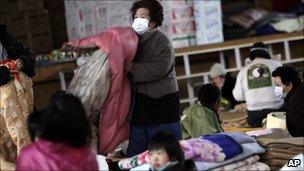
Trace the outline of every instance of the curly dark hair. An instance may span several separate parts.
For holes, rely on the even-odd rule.
[[[44,109],[40,111],[36,111],[28,117],[28,131],[33,141],[36,136],[44,139],[55,142],[65,143],[75,148],[87,146],[91,143],[91,130],[89,121],[85,113],[85,110],[80,100],[76,97],[63,91],[55,93],[52,97],[49,105]]]
[[[293,67],[287,66],[282,66],[277,68],[272,72],[272,76],[275,77],[280,77],[281,80],[284,85],[287,85],[288,83],[292,83],[294,88],[296,88],[300,86],[301,85],[301,81],[300,77],[298,73]]]
[[[157,0],[141,0],[134,2],[134,3],[130,10],[132,19],[133,20],[135,19],[135,15],[138,9],[141,8],[145,8],[149,10],[150,14],[151,22],[155,22],[156,24],[156,26],[161,26],[164,19],[163,8],[159,1]]]

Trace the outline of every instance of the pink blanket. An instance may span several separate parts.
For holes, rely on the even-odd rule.
[[[129,126],[127,122],[127,117],[129,112],[131,100],[131,96],[130,87],[128,80],[124,71],[124,60],[132,61],[136,53],[138,40],[137,35],[132,28],[128,27],[115,27],[96,35],[91,36],[81,39],[70,42],[68,43],[77,47],[86,47],[94,44],[104,51],[108,53],[108,60],[110,64],[111,76],[111,85],[109,93],[103,109],[99,123],[99,147],[98,152],[102,154],[106,154],[112,151],[124,140],[128,139],[129,135]],[[95,87],[98,88],[103,88],[101,87]]]

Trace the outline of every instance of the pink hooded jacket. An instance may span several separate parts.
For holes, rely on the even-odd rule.
[[[16,171],[26,170],[30,171],[31,170],[98,170],[98,164],[96,159],[96,155],[90,148],[86,147],[78,148],[74,148],[64,144],[60,143],[56,143],[41,139],[22,149],[19,157],[16,162]]]
[[[78,47],[86,47],[91,45],[95,45],[97,46],[108,54],[107,58],[109,62],[110,66],[111,74],[111,84],[108,96],[105,102],[103,110],[101,116],[99,120],[99,147],[98,152],[102,154],[107,154],[107,153],[115,150],[118,145],[129,137],[129,126],[127,119],[129,113],[131,102],[131,94],[130,85],[125,73],[124,72],[124,61],[132,61],[136,53],[137,48],[138,38],[136,32],[130,27],[115,27],[96,35],[91,36],[81,39],[69,42],[69,44]],[[101,88],[103,87],[96,87],[96,89]]]

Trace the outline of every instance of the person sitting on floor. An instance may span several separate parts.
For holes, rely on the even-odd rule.
[[[301,81],[300,77],[298,73],[294,68],[287,66],[281,66],[283,67],[278,67],[272,74],[274,81],[276,85],[275,90],[276,95],[281,98],[284,98],[284,105],[278,110],[286,112],[286,125],[288,130],[291,135],[296,137],[303,136],[304,136],[304,121],[303,117],[304,111],[303,103],[304,95],[303,85]]]
[[[83,106],[78,98],[74,96],[61,91],[52,97],[51,101],[48,107],[44,110],[35,112],[28,117],[28,129],[32,139],[33,143],[22,149],[16,163],[16,170],[92,170],[98,170],[98,164],[96,158],[96,154],[89,146],[91,139],[91,132],[90,125]]]
[[[230,73],[227,73],[225,67],[218,63],[216,63],[211,67],[210,72],[210,76],[212,79],[215,85],[220,89],[221,93],[221,97],[220,106],[226,109],[226,110],[233,109],[235,106],[236,105],[240,103],[235,100],[233,96],[232,91],[234,87],[236,82],[236,78],[232,77]]]
[[[247,111],[248,116],[247,121],[250,126],[255,127],[261,127],[263,119],[267,117],[268,114],[280,108],[283,104],[283,100],[276,96],[274,92],[274,84],[271,77],[271,73],[278,67],[283,65],[278,62],[273,60],[272,60],[265,45],[261,42],[254,44],[250,51],[249,57],[252,62],[246,66],[242,68],[238,74],[236,84],[233,91],[234,98],[238,101],[246,101]]]
[[[284,105],[278,110],[281,111],[286,111],[288,107],[288,103],[291,96],[293,96],[293,95],[295,91],[301,84],[301,80],[298,73],[293,67],[287,66],[282,66],[280,67],[279,67],[272,72],[272,76],[276,85],[274,90],[276,95],[280,98],[283,99],[284,99]]]
[[[192,105],[184,111],[184,117],[181,122],[182,128],[182,135],[183,139],[197,138],[202,135],[217,133],[223,131],[222,127],[220,126],[220,122],[218,114],[219,103],[220,99],[220,92],[218,88],[214,85],[209,83],[202,86],[199,92],[198,97],[198,101]]]

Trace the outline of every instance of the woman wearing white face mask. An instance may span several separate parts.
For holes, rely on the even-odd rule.
[[[132,156],[141,153],[147,149],[149,140],[154,134],[160,131],[169,131],[175,135],[177,139],[181,139],[180,119],[179,96],[175,70],[174,50],[170,41],[167,36],[157,28],[162,25],[163,19],[163,9],[160,3],[156,0],[142,0],[135,2],[130,10],[133,21],[132,27],[138,34],[139,40],[137,53],[133,62],[131,63],[125,63],[125,70],[130,73],[132,80],[134,84],[133,89],[133,107],[131,119],[131,128],[130,139],[128,150],[128,156]]]
[[[272,72],[272,76],[276,85],[274,90],[277,96],[281,98],[284,98],[284,105],[277,111],[285,111],[287,115],[286,116],[286,122],[287,128],[291,135],[296,136],[303,136],[304,134],[304,123],[303,116],[304,118],[303,107],[303,101],[301,100],[295,100],[296,96],[300,97],[301,95],[303,100],[303,85],[299,76],[299,75],[295,69],[291,67],[286,66],[282,66],[277,68]],[[302,112],[299,111],[299,109],[302,109]]]
[[[290,98],[298,87],[301,85],[301,80],[298,73],[297,72],[294,68],[287,66],[282,66],[277,68],[272,72],[272,76],[274,80],[275,85],[276,85],[274,89],[276,95],[281,98],[284,99],[284,105],[278,110],[282,111],[286,111],[287,109],[287,104]]]

